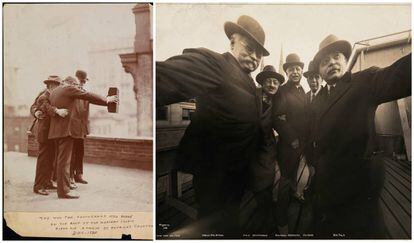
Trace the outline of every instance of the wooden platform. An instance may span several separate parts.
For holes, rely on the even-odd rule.
[[[398,161],[387,158],[385,160],[385,179],[383,191],[382,191],[380,204],[383,211],[388,237],[394,239],[411,239],[411,164],[407,161]]]
[[[385,174],[384,187],[381,196],[380,206],[383,212],[388,239],[411,239],[411,162],[394,160],[390,158],[385,158]],[[158,192],[163,191],[157,188],[157,205],[156,216],[157,225],[156,229],[157,235],[168,234],[195,222],[194,215],[191,214],[191,209],[197,211],[197,205],[195,204],[194,191],[192,188],[192,181],[187,181],[181,184],[181,192],[177,193],[177,190],[171,190],[180,197],[175,198],[181,203],[171,202],[171,198],[166,190],[160,194]],[[305,210],[310,210],[310,206],[303,208],[301,212],[301,218],[297,218],[299,206],[294,203],[289,207],[289,219],[296,219],[289,223],[291,229],[294,224],[300,232],[302,228],[306,228],[306,224],[310,222],[309,217],[309,213]],[[171,177],[167,174],[163,174],[165,181],[171,182]],[[173,183],[166,183],[173,186]],[[161,176],[158,180],[162,180]]]

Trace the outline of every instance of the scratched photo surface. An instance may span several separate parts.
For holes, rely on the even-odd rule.
[[[229,134],[235,129],[243,118],[233,116],[236,112],[220,113],[231,107],[226,98],[240,114],[248,113],[247,99],[232,103],[237,95],[216,88],[216,77],[231,76],[232,72],[215,74],[214,70],[221,70],[225,65],[217,64],[218,56],[231,51],[231,43],[223,28],[227,21],[236,23],[240,16],[245,15],[252,17],[262,26],[265,36],[264,47],[271,54],[262,58],[256,70],[249,74],[258,88],[257,75],[268,65],[272,65],[274,70],[288,79],[283,67],[289,54],[296,53],[303,64],[303,72],[309,70],[309,63],[318,51],[322,40],[331,34],[350,43],[353,52],[347,63],[347,70],[355,73],[373,66],[387,67],[402,57],[411,53],[411,4],[201,4],[165,4],[157,4],[156,19],[156,142],[156,239],[192,238],[197,239],[243,238],[291,238],[312,239],[317,238],[310,228],[312,224],[312,206],[309,200],[292,200],[287,210],[289,231],[276,227],[266,230],[269,225],[256,203],[252,192],[247,189],[238,206],[238,237],[228,236],[220,230],[220,212],[209,217],[200,213],[200,208],[207,210],[214,202],[222,188],[230,188],[229,183],[236,183],[243,187],[249,179],[234,181],[220,170],[202,168],[215,168],[212,161],[216,159],[214,151],[239,151]],[[379,205],[385,224],[384,235],[378,235],[379,238],[411,239],[411,92],[409,97],[381,104],[372,119],[375,124],[375,139],[385,157],[382,161],[384,175]],[[311,172],[304,160],[300,160],[297,172],[297,188],[303,192],[308,184]],[[273,195],[277,204],[280,170],[276,167]],[[201,96],[199,112],[197,97],[191,97],[192,93],[201,94],[206,90],[212,92],[210,96]],[[302,77],[299,83],[305,93],[311,92],[306,78]],[[186,48],[205,48],[209,50],[187,50],[188,59],[180,56]],[[328,238],[346,238],[350,235],[338,233]],[[218,154],[231,161],[237,154]],[[276,130],[275,139],[282,139]],[[222,133],[222,140],[214,140],[214,136],[220,137]],[[234,121],[224,125],[226,119]],[[324,87],[328,84],[323,81],[320,87]],[[247,227],[254,226],[243,232],[243,227]],[[208,116],[217,118],[208,121]],[[337,119],[345,121],[347,116]],[[223,80],[230,83],[238,81]],[[224,144],[224,140],[233,144]],[[191,66],[192,62],[200,65]],[[190,73],[195,74],[191,80]]]
[[[114,234],[103,234],[108,238],[121,238],[120,232],[130,232],[146,224],[145,230],[136,230],[135,237],[152,238],[153,179],[152,170],[152,33],[151,18],[152,6],[148,4],[123,3],[119,4],[4,4],[3,9],[3,62],[4,156],[4,185],[4,209],[8,224],[17,227],[27,219],[29,224],[47,227],[36,236],[99,237],[100,230],[92,227],[89,232],[63,225],[59,231],[50,226],[59,225],[59,219],[69,219],[79,226],[71,213],[78,212],[78,220],[93,219],[122,227],[105,230]],[[47,148],[48,157],[39,163],[39,120],[37,110],[44,111],[42,107],[32,109],[37,97],[45,91],[50,76],[60,76],[55,80],[68,80],[69,76],[73,77],[80,91],[71,97],[71,102],[85,102],[79,107],[70,106],[56,108],[68,108],[68,115],[64,118],[52,112],[51,128],[54,119],[71,119],[71,127],[54,127],[64,135],[55,136],[43,131],[46,141],[54,143],[68,135],[80,142],[72,148],[70,172],[70,191],[58,194],[59,189],[45,188],[44,184],[35,181],[35,177],[50,177],[51,185],[57,186],[58,166],[54,154],[59,150],[53,146]],[[106,106],[108,95],[117,95],[118,104]],[[87,79],[85,84],[76,74],[81,69]],[[17,233],[33,236],[33,232],[21,230]],[[53,107],[52,94],[52,89],[49,102]],[[55,212],[60,214],[51,222]],[[66,195],[73,195],[75,199],[68,199]],[[42,222],[38,221],[38,215],[43,216]],[[69,236],[76,231],[80,234]],[[70,150],[69,146],[60,150],[65,150]],[[130,228],[121,229],[129,224]]]

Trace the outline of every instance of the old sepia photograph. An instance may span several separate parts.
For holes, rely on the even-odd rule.
[[[90,4],[58,3],[3,3],[3,133],[3,197],[4,239],[32,239],[36,237],[48,238],[153,239],[153,88],[152,5],[147,3],[130,3],[117,4],[101,3]]]
[[[156,239],[411,239],[411,69],[411,3],[319,4],[188,4],[157,3],[156,8],[155,104],[156,108],[156,226]]]

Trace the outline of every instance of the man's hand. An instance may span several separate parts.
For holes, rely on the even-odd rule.
[[[296,139],[291,143],[292,148],[294,149],[298,149],[300,144],[299,145],[299,141],[300,140]]]
[[[34,116],[38,119],[44,119],[45,117],[45,116],[42,111],[38,110],[37,110],[34,115],[36,115]]]
[[[63,118],[67,116],[68,114],[68,110],[63,108],[61,109],[56,109],[55,112],[57,114],[61,117]]]
[[[107,98],[107,103],[118,103],[119,101],[119,99],[117,95],[111,95],[113,96],[109,96],[105,97]]]

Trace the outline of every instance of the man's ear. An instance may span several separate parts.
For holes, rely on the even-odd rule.
[[[234,33],[230,38],[230,45],[232,51],[234,48],[234,47],[236,36]]]

